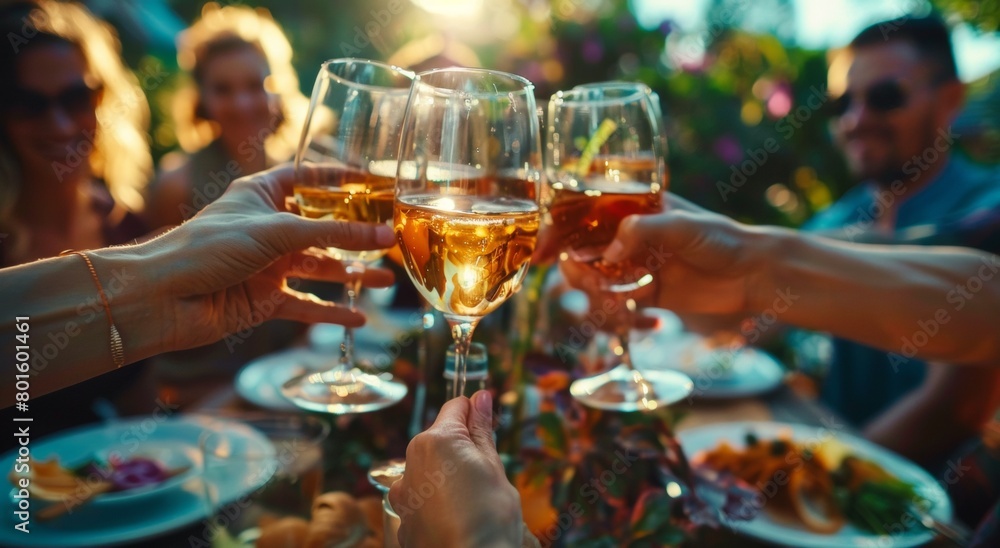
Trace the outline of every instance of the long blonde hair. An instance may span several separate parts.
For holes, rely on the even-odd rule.
[[[266,91],[277,96],[280,102],[282,122],[265,141],[265,151],[270,158],[287,159],[292,155],[298,143],[300,129],[308,108],[308,99],[299,91],[299,81],[292,64],[292,48],[284,33],[265,8],[254,9],[244,6],[224,6],[211,2],[204,5],[200,19],[177,37],[178,65],[190,74],[200,65],[204,64],[211,46],[221,41],[239,40],[262,52],[271,72],[264,82]],[[191,152],[201,149],[219,136],[220,130],[216,123],[205,118],[200,111],[200,94],[195,81],[191,80],[174,95],[173,115],[177,139],[182,149]]]
[[[38,35],[47,35],[70,43],[82,53],[87,65],[86,84],[103,89],[96,111],[98,126],[89,160],[93,175],[104,180],[116,203],[134,212],[142,211],[144,205],[143,192],[152,174],[152,160],[148,145],[149,105],[135,75],[126,68],[121,59],[121,44],[111,26],[97,19],[83,6],[74,2],[63,2],[51,0],[35,0],[21,3],[32,8],[24,24],[28,30],[23,37],[23,47],[28,48]],[[18,173],[17,162],[10,153],[2,153],[7,158],[0,158],[0,222],[10,220],[26,174]],[[5,14],[11,7],[4,6]]]

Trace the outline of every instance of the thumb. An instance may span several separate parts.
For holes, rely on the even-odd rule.
[[[472,400],[472,410],[468,418],[467,426],[472,440],[479,449],[489,454],[497,452],[496,451],[493,439],[492,400],[492,396],[490,392],[485,390],[480,390],[473,395]]]

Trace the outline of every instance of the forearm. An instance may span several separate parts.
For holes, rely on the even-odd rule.
[[[29,346],[30,396],[39,396],[110,371],[114,368],[110,344],[110,328],[95,284],[83,259],[75,254],[18,266],[0,271],[0,284],[5,313],[0,319],[0,348],[4,348],[4,381],[0,407],[10,406],[14,400],[13,375],[22,374],[14,360],[17,346]],[[127,247],[88,252],[109,301],[114,321],[123,341],[125,364],[131,363],[159,352],[161,343],[155,319],[154,290]],[[27,337],[17,340],[19,317],[28,325]]]
[[[917,391],[901,399],[871,422],[864,430],[865,437],[876,444],[887,448],[922,465],[931,465],[948,456],[964,441],[978,434],[978,429],[972,424],[962,420],[954,414],[952,409],[937,402],[922,391]]]
[[[963,442],[978,434],[989,420],[1000,401],[1000,371],[993,368],[958,367],[945,364],[929,364],[923,384],[879,416],[865,430],[866,436],[873,441],[898,452],[924,465],[932,464],[946,458]]]
[[[1000,300],[1000,257],[952,248],[939,248],[934,251],[913,247],[863,246],[848,244],[780,229],[758,229],[759,238],[753,243],[760,247],[758,268],[764,271],[759,284],[751,289],[750,304],[756,313],[771,311],[782,321],[805,328],[828,331],[835,335],[910,357],[914,355],[959,364],[1000,364],[1000,341],[996,336],[997,304]]]

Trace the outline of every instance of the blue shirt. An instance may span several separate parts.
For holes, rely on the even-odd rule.
[[[1000,211],[1000,169],[977,166],[954,155],[937,176],[922,188],[911,191],[902,186],[881,188],[872,183],[861,184],[851,189],[832,206],[818,214],[802,227],[807,231],[846,229],[849,238],[853,230],[868,231],[883,209],[878,203],[898,203],[895,227],[897,233],[922,243],[943,243],[973,247],[990,247],[982,244],[987,241],[996,242],[1000,224],[995,222]],[[915,359],[905,360],[898,351],[891,359],[888,353],[849,341],[834,338],[831,366],[821,387],[820,400],[856,426],[861,426],[875,417],[922,383],[926,374],[926,363]],[[871,314],[878,314],[879,303],[872,303]],[[918,328],[914,318],[914,332]]]

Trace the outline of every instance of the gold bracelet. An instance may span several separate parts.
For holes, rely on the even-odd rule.
[[[71,255],[77,255],[83,258],[89,270],[93,280],[96,286],[105,311],[110,330],[110,346],[112,359],[116,369],[121,367],[125,364],[123,344],[121,337],[115,324],[112,315],[110,305],[98,276],[90,258],[87,254],[82,251],[67,250],[61,253],[60,256]]]

